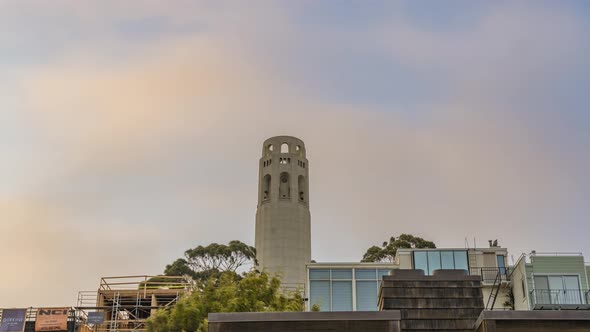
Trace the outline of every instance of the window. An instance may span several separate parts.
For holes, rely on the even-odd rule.
[[[375,280],[376,278],[376,270],[374,269],[356,269],[355,271],[355,275],[356,279],[362,279]]]
[[[428,275],[432,275],[435,270],[438,270],[442,268],[441,263],[440,256],[440,252],[436,251],[430,251],[427,253],[428,261]]]
[[[263,185],[262,199],[263,201],[268,200],[270,199],[271,181],[271,175],[268,174],[264,176]]]
[[[455,269],[459,269],[469,271],[469,267],[467,255],[467,252],[463,251],[455,251],[454,254]]]
[[[330,270],[328,269],[313,269],[309,271],[310,275],[310,280],[329,280],[330,278]]]
[[[309,299],[310,297],[309,309],[315,304],[319,305],[321,311],[376,311],[378,303],[379,280],[384,276],[390,273],[390,269],[362,268],[355,269],[347,268],[335,268],[331,269],[309,269],[310,290]]]
[[[306,196],[306,192],[307,192],[306,188],[306,184],[305,177],[299,174],[298,181],[299,201],[304,202],[306,202],[307,201]]]
[[[281,146],[281,153],[289,153],[289,145],[286,143],[282,143]]]
[[[375,311],[378,309],[377,306],[378,299],[377,298],[378,294],[377,285],[377,281],[362,281],[356,280],[356,311]]]
[[[427,252],[425,251],[415,251],[414,254],[414,268],[417,269],[423,270],[426,275],[428,272],[428,263]]]
[[[356,311],[376,311],[378,303],[378,293],[379,283],[377,279],[377,269],[355,269],[356,287]]]
[[[310,281],[310,305],[312,306],[316,304],[320,307],[320,311],[331,311],[331,296],[330,281]]]
[[[352,302],[352,280],[346,281],[332,281],[332,311],[352,311],[353,307]]]
[[[432,275],[435,270],[443,269],[460,270],[468,270],[468,264],[467,251],[440,250],[442,251],[434,250],[417,250],[413,252],[414,266],[415,269],[420,269],[424,271],[426,275]]]
[[[578,276],[572,275],[534,275],[534,287],[535,302],[538,304],[583,304]]]
[[[505,257],[502,255],[498,255],[496,256],[497,260],[497,264],[498,270],[500,274],[505,275],[507,271],[505,264]]]
[[[445,269],[455,269],[454,258],[454,253],[451,251],[441,251],[441,260],[442,268]]]
[[[332,270],[332,279],[341,279],[352,280],[352,270],[350,269],[339,269],[337,270]]]
[[[282,199],[286,199],[290,198],[290,178],[289,173],[284,172],[280,174],[279,193],[279,197]]]

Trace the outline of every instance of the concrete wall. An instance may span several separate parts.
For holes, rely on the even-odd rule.
[[[309,163],[307,159],[304,143],[297,138],[286,136],[278,136],[266,140],[263,145],[262,154],[259,163],[259,183],[258,204],[256,218],[255,246],[257,250],[257,258],[261,269],[274,274],[281,274],[284,286],[291,288],[299,287],[303,290],[306,278],[306,264],[311,261],[311,232],[309,204]],[[281,145],[287,143],[290,152],[281,152]],[[270,187],[266,182],[270,176]]]
[[[398,253],[396,257],[396,263],[399,267],[401,269],[413,269],[412,252],[410,251],[398,251]]]
[[[511,278],[511,285],[515,300],[515,310],[530,310],[529,295],[527,280],[526,263],[524,256],[523,256],[512,269]]]
[[[493,308],[495,310],[506,310],[511,308],[503,304],[508,300],[508,296],[511,285],[506,283],[502,285],[498,291],[497,298],[496,296],[496,301]],[[488,305],[488,300],[492,291],[492,286],[486,285],[482,287],[482,293],[483,297],[484,305]],[[491,301],[489,305],[491,306]]]

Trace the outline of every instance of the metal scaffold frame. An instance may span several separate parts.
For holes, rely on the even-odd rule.
[[[153,276],[142,275],[136,276],[102,277],[97,291],[81,291],[78,295],[78,302],[76,308],[76,317],[79,324],[86,327],[87,331],[102,332],[146,331],[146,320],[159,309],[169,308],[175,305],[182,296],[191,292],[195,283],[187,277]],[[89,312],[102,312],[104,316],[104,322],[100,324],[92,324],[88,320]]]

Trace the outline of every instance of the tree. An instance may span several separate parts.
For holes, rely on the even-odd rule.
[[[213,243],[206,246],[199,246],[185,251],[184,258],[180,258],[165,267],[164,274],[168,276],[189,276],[198,281],[203,281],[222,272],[231,272],[236,273],[239,268],[250,263],[256,266],[256,252],[255,248],[237,240],[233,240],[228,243],[228,245]]]
[[[502,304],[506,307],[510,308],[510,310],[514,310],[515,308],[515,299],[513,291],[511,287],[510,288],[509,286],[508,291],[505,296],[505,302]]]
[[[281,280],[264,272],[253,271],[243,274],[239,279],[234,272],[227,271],[206,280],[201,288],[197,288],[193,293],[180,300],[173,308],[168,310],[162,309],[147,320],[147,332],[207,332],[207,314],[213,312],[257,312],[280,311],[303,311],[303,300],[300,294],[296,292],[288,294],[280,289]]]
[[[422,238],[407,234],[401,234],[397,239],[392,236],[389,240],[389,242],[383,242],[382,246],[373,246],[368,248],[361,261],[362,262],[393,262],[395,258],[398,248],[436,248],[436,246],[433,242],[425,240]]]

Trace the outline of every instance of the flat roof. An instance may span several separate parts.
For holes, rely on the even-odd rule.
[[[423,251],[477,251],[507,251],[508,249],[503,247],[499,247],[473,248],[452,248],[454,247],[446,248],[441,247],[439,248],[398,248],[397,252],[402,252]]]
[[[315,263],[309,263],[305,265],[308,267],[379,267],[394,268],[398,268],[398,264],[391,262],[317,262]]]
[[[483,310],[476,322],[475,327],[477,330],[484,320],[550,320],[554,321],[573,320],[579,321],[582,320],[590,320],[590,310],[586,311],[582,310],[562,310],[540,311],[536,310],[530,311],[519,311],[515,310],[503,311],[495,311]]]
[[[221,322],[266,322],[289,321],[379,321],[401,320],[401,313],[397,310],[391,310],[389,311],[366,311],[344,312],[258,312],[236,313],[208,313],[208,319],[210,323]]]

